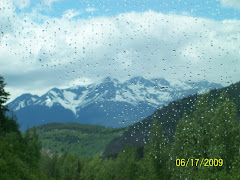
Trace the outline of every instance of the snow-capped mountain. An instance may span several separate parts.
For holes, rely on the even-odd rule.
[[[23,94],[8,104],[9,109],[15,111],[22,130],[37,125],[53,122],[78,122],[84,124],[94,124],[115,127],[119,127],[129,125],[150,115],[159,107],[166,105],[170,102],[197,93],[202,93],[214,88],[221,88],[221,84],[210,83],[206,81],[196,82],[195,83],[176,81],[171,83],[164,79],[146,79],[142,77],[135,77],[123,82],[108,77],[99,82],[86,86],[77,86],[65,89],[60,89],[54,88],[50,90],[45,94],[40,97],[35,95],[27,94]]]

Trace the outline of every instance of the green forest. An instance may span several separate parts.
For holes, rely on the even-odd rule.
[[[99,153],[103,152],[104,148],[110,141],[119,136],[124,132],[124,128],[119,129],[100,126],[94,125],[90,125],[75,123],[48,123],[37,127],[37,133],[42,145],[43,151],[51,153],[57,152],[58,153],[62,153],[67,152],[72,154],[77,153],[79,157],[91,157]]]
[[[7,113],[8,109],[4,105],[7,100],[9,95],[5,90],[5,86],[4,79],[0,76],[0,180],[33,180],[37,179],[44,180],[78,180],[82,179],[91,180],[95,179],[108,180],[125,180],[144,179],[148,180],[167,179],[240,179],[240,151],[239,96],[238,84],[233,85],[219,91],[215,90],[203,95],[197,95],[175,102],[159,110],[152,117],[150,122],[149,118],[125,129],[115,130],[109,128],[103,129],[97,126],[92,129],[88,126],[82,126],[84,129],[99,130],[95,137],[91,136],[97,141],[102,141],[103,145],[106,146],[103,153],[96,153],[102,150],[102,146],[96,151],[92,152],[84,157],[79,155],[76,150],[67,152],[61,149],[59,145],[48,146],[52,148],[56,147],[56,153],[43,150],[43,146],[53,143],[52,140],[46,141],[47,133],[54,124],[29,129],[23,133],[19,131],[19,126],[16,118],[13,113]],[[122,137],[127,138],[132,131],[137,126],[141,133],[146,130],[148,138],[141,144],[137,143],[141,138],[133,140],[120,143]],[[55,124],[57,126],[51,135],[57,138],[57,132],[63,129],[61,124]],[[115,150],[111,151],[110,145],[115,144],[124,145],[123,149]],[[69,139],[67,135],[71,131],[64,128],[59,137]],[[212,164],[205,159],[222,160],[222,163]],[[113,139],[106,135],[98,139],[103,132],[110,134]],[[81,138],[84,134],[78,133],[75,137]],[[180,104],[182,111],[178,110],[176,104]],[[160,117],[169,117],[163,122]],[[40,135],[39,131],[46,131],[44,135]],[[152,125],[146,127],[146,122]],[[75,131],[80,131],[78,125]],[[139,124],[146,129],[142,130]],[[196,163],[196,159],[199,159],[199,163]],[[170,110],[163,112],[163,109]],[[234,93],[229,93],[229,91],[234,91]],[[170,116],[165,115],[169,112]],[[89,133],[86,133],[89,139]]]

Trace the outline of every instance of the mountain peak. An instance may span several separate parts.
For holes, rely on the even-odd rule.
[[[61,90],[55,87],[53,88],[49,91],[54,91],[57,92]]]
[[[30,94],[31,93],[25,93],[18,97],[14,100],[8,104],[9,109],[11,109],[15,111],[16,111],[29,105],[33,103],[38,99],[39,99],[39,96]]]
[[[154,81],[152,82],[166,86],[170,86],[170,84],[166,79],[162,78],[155,78],[151,80]]]
[[[147,80],[148,79],[144,79],[146,78],[139,76],[135,76],[137,77],[133,77],[129,80],[127,81],[135,83],[138,82],[142,84],[143,82]]]
[[[43,124],[49,122],[74,122],[79,121],[80,123],[104,125],[114,127],[126,126],[151,114],[157,107],[161,107],[172,101],[177,100],[190,95],[200,93],[214,88],[221,85],[206,82],[202,83],[194,83],[182,82],[178,85],[171,84],[166,80],[162,78],[148,79],[141,77],[134,77],[124,82],[121,82],[114,78],[107,77],[96,83],[85,86],[76,86],[76,88],[69,88],[63,89],[53,88],[40,97],[29,94],[24,94],[8,104],[11,109],[17,112],[22,116],[25,112],[24,118],[19,118],[20,121],[27,121],[31,122],[33,118],[34,120],[33,124],[37,121],[36,123]],[[123,124],[118,122],[126,122]],[[31,116],[28,118],[30,112]]]
[[[101,81],[103,82],[114,82],[119,83],[119,81],[115,78],[113,78],[109,76],[108,76]]]
[[[15,99],[15,100],[19,99],[17,100],[22,99],[28,99],[35,98],[39,98],[39,96],[37,95],[33,95],[29,93],[24,93],[26,94],[23,94]]]

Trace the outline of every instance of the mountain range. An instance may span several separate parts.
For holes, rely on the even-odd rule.
[[[96,83],[85,86],[76,86],[64,89],[53,88],[41,96],[29,94],[24,94],[18,97],[7,105],[9,109],[15,111],[21,130],[22,130],[43,124],[55,122],[63,123],[72,122],[84,124],[100,125],[110,127],[124,127],[133,124],[150,115],[157,109],[166,105],[173,101],[195,94],[200,94],[208,91],[212,89],[217,89],[222,87],[220,84],[212,83],[205,81],[194,82],[186,81],[188,82],[178,81],[170,82],[163,78],[149,79],[141,77],[134,77],[123,82],[113,78],[107,77]]]

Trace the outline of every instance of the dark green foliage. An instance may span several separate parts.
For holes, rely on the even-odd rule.
[[[168,179],[169,175],[168,176],[167,162],[169,158],[169,146],[168,141],[165,137],[162,131],[162,126],[157,122],[159,121],[155,120],[152,127],[150,140],[147,144],[144,149],[145,151],[143,161],[144,168],[143,166],[143,171],[145,171],[145,176],[149,179],[153,179],[151,180],[163,178],[164,179]]]
[[[127,145],[124,151],[118,154],[118,156],[115,163],[116,163],[115,178],[115,179],[124,180],[132,180],[137,179],[137,164],[138,157],[135,149],[128,145]]]
[[[222,93],[217,99],[210,98],[209,94],[203,96],[197,100],[195,106],[197,110],[181,119],[177,128],[174,142],[172,145],[172,151],[171,155],[174,160],[185,158],[201,159],[205,158],[212,159],[224,159],[224,167],[195,167],[189,166],[184,168],[174,167],[175,163],[172,163],[172,169],[174,170],[172,174],[174,178],[184,177],[190,179],[197,178],[218,178],[224,175],[231,176],[230,170],[233,169],[235,157],[239,155],[238,150],[240,140],[239,138],[240,128],[239,123],[237,120],[237,109],[235,104],[228,99],[226,93]]]
[[[7,133],[12,132],[16,132],[20,133],[20,131],[18,129],[19,127],[17,123],[16,122],[16,118],[14,114],[12,113],[11,112],[11,117],[6,116],[6,112],[9,111],[7,107],[4,105],[8,99],[8,98],[10,94],[6,92],[4,88],[6,84],[5,85],[4,80],[2,76],[0,76],[0,135],[4,135],[3,136]]]
[[[22,179],[26,180],[39,179],[44,179],[45,177],[43,173],[39,171],[38,167],[40,156],[40,151],[41,147],[40,143],[36,134],[36,130],[28,131],[24,137],[20,132],[18,128],[19,127],[16,121],[16,118],[12,113],[10,117],[6,115],[6,111],[8,111],[7,107],[4,106],[4,104],[8,98],[9,94],[5,92],[4,87],[5,85],[1,76],[0,78],[0,179],[7,180]]]
[[[4,105],[8,99],[8,97],[10,94],[6,92],[4,88],[6,84],[4,83],[4,79],[1,75],[0,77],[0,113],[3,114],[8,110]]]
[[[32,131],[28,130],[26,131],[24,135],[24,143],[28,145],[27,146],[25,150],[27,152],[26,154],[26,158],[29,163],[30,163],[31,167],[33,167],[38,168],[39,160],[41,156],[41,152],[40,154],[41,148],[41,144],[38,138],[38,136],[36,132],[36,127],[30,130]]]

